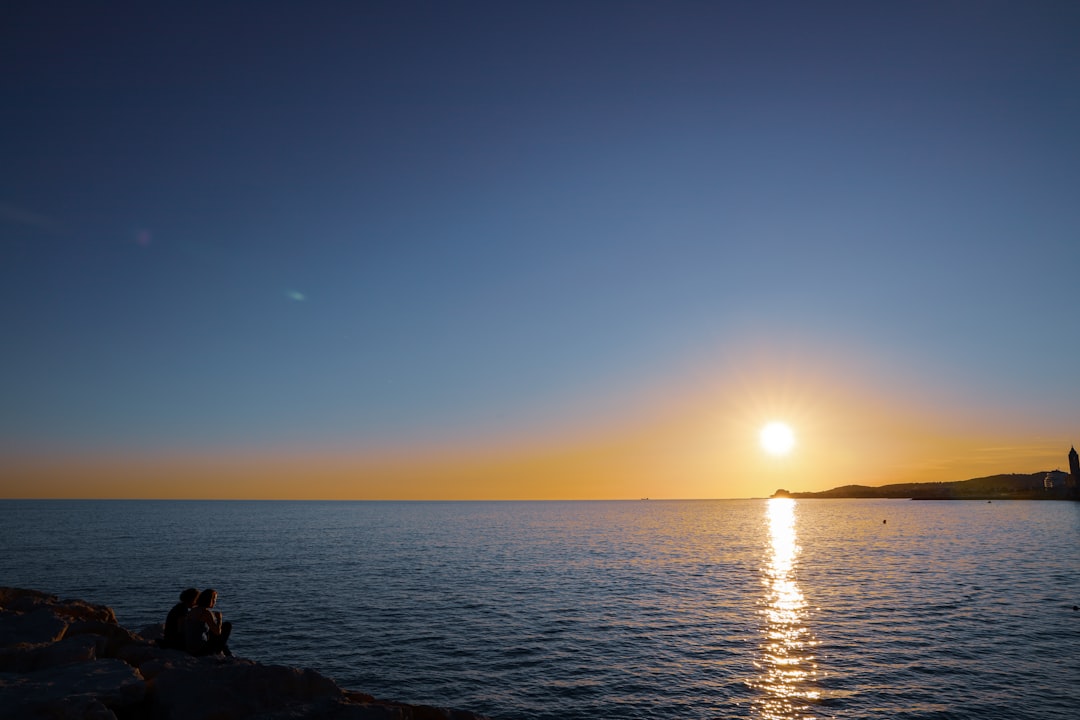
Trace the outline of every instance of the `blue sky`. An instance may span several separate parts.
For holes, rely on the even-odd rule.
[[[17,3],[4,11],[0,170],[0,305],[7,342],[0,360],[0,450],[11,455],[274,447],[376,448],[490,439],[580,423],[601,426],[632,398],[679,385],[689,373],[728,372],[748,348],[765,348],[793,369],[824,354],[850,358],[874,383],[976,407],[983,413],[1046,422],[1032,433],[1080,441],[1077,328],[1080,210],[1080,6],[1066,2],[270,3]]]

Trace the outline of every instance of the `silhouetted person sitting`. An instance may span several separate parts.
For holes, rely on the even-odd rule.
[[[198,596],[194,608],[190,610],[185,619],[185,644],[187,651],[193,655],[202,656],[220,653],[231,656],[227,643],[232,627],[231,623],[222,621],[222,613],[211,610],[216,603],[217,593],[215,589],[204,589]]]
[[[181,592],[179,598],[180,602],[173,606],[167,615],[164,628],[164,636],[159,642],[159,647],[185,650],[185,635],[186,631],[185,620],[190,609],[195,606],[196,600],[200,592],[194,588],[188,588]]]

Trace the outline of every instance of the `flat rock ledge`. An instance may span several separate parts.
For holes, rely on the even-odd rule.
[[[135,633],[119,625],[112,609],[78,600],[66,600],[35,590],[0,587],[0,720],[270,720],[310,719],[321,720],[486,720],[471,712],[377,700],[365,694],[343,690],[332,680],[312,670],[269,665],[234,657],[192,657],[180,651],[157,648],[154,640],[160,632],[160,624]]]

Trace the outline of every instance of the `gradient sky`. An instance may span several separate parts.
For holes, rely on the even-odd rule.
[[[1080,431],[1080,4],[1069,2],[399,2],[59,3],[9,2],[0,13],[0,319],[0,497],[552,498],[738,497],[859,483],[942,480],[1060,468]],[[762,456],[756,430],[773,418],[793,424],[799,445],[782,461]]]

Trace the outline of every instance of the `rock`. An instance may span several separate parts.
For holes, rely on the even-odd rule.
[[[153,674],[154,688],[151,701],[152,716],[172,720],[211,720],[218,717],[250,717],[270,711],[282,711],[292,707],[304,706],[321,701],[327,706],[344,701],[344,692],[332,681],[313,671],[277,666],[267,666],[247,660],[231,658],[200,658],[192,663],[172,663]]]
[[[164,637],[164,623],[158,623],[145,626],[136,633],[145,640],[152,642],[156,642]]]
[[[31,612],[43,608],[68,622],[79,620],[95,620],[115,625],[117,621],[114,612],[108,607],[91,604],[81,600],[59,600],[56,596],[34,590],[14,588],[0,588],[0,609],[21,613]]]
[[[145,644],[144,640],[135,634],[115,623],[110,623],[97,620],[79,620],[69,624],[64,634],[65,638],[88,635],[103,638],[105,642],[100,654],[105,657],[115,657],[120,650],[128,645]]]
[[[10,647],[0,648],[0,672],[30,673],[43,669],[93,660],[98,657],[99,640],[91,636],[83,636],[72,638],[66,638],[58,642],[33,645],[18,645]]]
[[[171,663],[194,661],[196,659],[185,652],[179,650],[160,648],[155,644],[139,643],[121,647],[114,656],[139,669],[145,679],[150,680],[159,672]]]
[[[84,718],[90,710],[96,716],[109,717],[112,709],[131,707],[141,702],[146,692],[146,685],[139,672],[120,660],[103,659],[58,666],[24,674],[0,673],[0,718]]]
[[[44,607],[23,613],[0,610],[0,647],[6,647],[18,644],[36,645],[60,640],[67,628],[68,623]]]
[[[245,659],[214,656],[197,658],[180,651],[160,648],[154,640],[161,634],[161,624],[150,626],[137,635],[118,625],[112,609],[78,600],[65,600],[34,590],[0,587],[0,720],[198,720],[485,720],[474,713],[429,706],[416,706],[378,700],[369,695],[342,690],[334,681],[314,671],[263,664]]]

